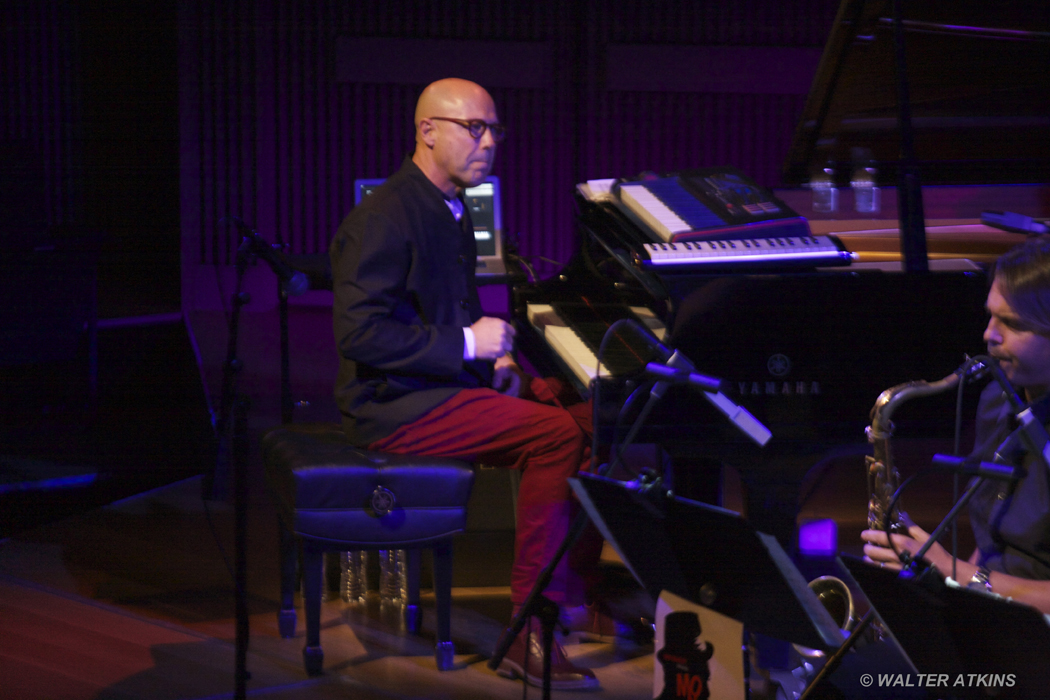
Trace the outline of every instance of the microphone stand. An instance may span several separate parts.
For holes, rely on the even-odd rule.
[[[248,436],[248,419],[249,399],[238,394],[238,377],[243,368],[243,361],[237,357],[240,315],[241,308],[252,300],[249,294],[242,291],[243,279],[253,252],[250,240],[246,237],[238,249],[236,260],[236,287],[232,299],[232,309],[229,322],[227,354],[223,372],[222,396],[218,429],[220,444],[217,469],[211,486],[204,489],[215,500],[225,500],[227,495],[228,463],[232,462],[234,510],[234,536],[235,558],[234,572],[236,633],[235,640],[235,700],[244,700],[246,696],[246,682],[250,675],[246,668],[247,651],[249,640],[249,620],[247,602],[247,542],[248,462],[250,450]],[[281,333],[282,375],[282,423],[291,422],[291,404],[288,371],[287,284],[279,278],[279,298]]]
[[[549,700],[551,696],[551,650],[554,630],[559,614],[559,606],[543,594],[553,578],[554,571],[561,560],[582,534],[589,522],[589,516],[582,508],[570,526],[568,533],[549,564],[543,569],[516,617],[500,639],[487,665],[494,670],[498,667],[516,638],[524,628],[530,617],[535,616],[540,620],[544,647],[542,686],[542,700]],[[663,396],[666,386],[659,382],[653,388],[611,463],[598,470],[598,476],[603,475],[619,464],[625,451],[644,423],[656,402]],[[527,667],[530,645],[526,644],[525,662]]]
[[[550,699],[550,665],[554,626],[558,618],[558,606],[543,595],[553,576],[553,572],[567,551],[576,543],[589,521],[586,511],[581,510],[573,521],[565,538],[549,564],[543,569],[519,612],[501,638],[487,664],[494,671],[506,655],[515,638],[519,635],[531,615],[540,619],[544,642],[543,693],[544,700]],[[655,405],[663,396],[670,382],[658,381],[653,386],[644,404],[611,463],[596,471],[601,477],[620,464],[627,447],[631,444]],[[672,368],[670,374],[662,373],[665,377],[674,378],[677,370],[685,373],[687,378],[695,369],[687,358],[677,352],[672,353],[662,346],[645,330],[633,322],[618,320],[608,329],[607,334],[623,324],[633,328],[653,347],[659,347],[668,354],[667,365]],[[713,401],[718,409],[754,440],[754,436],[749,430],[752,426],[744,427],[738,421],[739,416],[732,414],[717,402]],[[699,375],[695,375],[707,392],[717,391],[718,381]],[[657,490],[658,479],[647,485],[647,490],[653,491]],[[595,440],[591,455],[596,455],[597,433],[595,429]],[[768,434],[764,427],[747,414],[750,419]],[[738,413],[747,413],[736,406]],[[528,658],[528,645],[526,645],[526,663]],[[765,445],[766,436],[759,444]],[[598,395],[597,383],[594,395]]]
[[[246,241],[238,250],[236,260],[236,288],[232,298],[232,310],[229,321],[227,355],[223,371],[223,384],[219,424],[220,448],[218,457],[221,467],[217,468],[211,494],[214,499],[225,500],[227,485],[226,460],[232,461],[235,523],[234,528],[235,563],[234,570],[236,634],[235,643],[235,699],[240,700],[246,699],[246,681],[250,674],[245,668],[249,635],[249,622],[246,591],[247,567],[247,468],[249,450],[247,432],[248,399],[238,395],[238,377],[244,364],[237,356],[238,336],[241,307],[250,302],[250,295],[242,290],[243,278],[251,255]]]
[[[936,567],[921,561],[926,552],[932,547],[947,528],[953,525],[961,510],[965,507],[988,478],[984,476],[976,476],[965,492],[914,555],[903,555],[908,558],[898,576],[899,579],[921,582],[933,572],[937,571]],[[809,684],[798,700],[805,700],[811,698],[819,683],[835,671],[848,651],[853,648],[873,620],[875,611],[872,606],[860,620],[850,635],[828,660]],[[962,458],[949,457],[945,455],[935,455],[933,462],[943,464],[964,462]]]

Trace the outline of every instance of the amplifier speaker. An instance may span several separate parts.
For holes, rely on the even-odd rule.
[[[0,457],[0,531],[9,534],[214,469],[217,446],[209,404],[191,338],[179,314],[160,323],[102,322],[98,332],[97,390],[93,399],[79,392],[52,400],[44,396],[54,385],[22,382],[21,392],[41,392],[35,399],[8,405],[0,430],[4,439]],[[53,377],[80,370],[67,361],[59,360],[5,368],[9,371],[19,370],[26,377]]]
[[[182,318],[176,321],[146,325],[103,325],[99,332],[98,400],[95,411],[99,454],[105,471],[129,483],[138,482],[155,485],[202,473],[214,467],[217,445],[210,408],[195,350]]]

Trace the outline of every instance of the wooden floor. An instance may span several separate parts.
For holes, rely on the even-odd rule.
[[[22,533],[0,542],[0,700],[183,699],[233,697],[235,660],[232,580],[225,561],[233,562],[231,507],[200,499],[200,479],[193,478]],[[295,639],[282,639],[277,632],[278,585],[275,520],[264,495],[252,493],[249,520],[249,586],[250,634],[248,695],[269,698],[521,698],[522,685],[499,677],[484,664],[509,618],[508,588],[455,588],[453,622],[457,669],[438,673],[433,658],[433,601],[424,598],[424,632],[419,638],[400,630],[398,610],[384,609],[374,598],[363,608],[351,608],[337,599],[324,603],[322,615],[325,674],[310,679],[302,669],[303,615]],[[565,647],[575,662],[594,669],[603,686],[592,698],[651,698],[653,667],[651,647],[623,655],[612,645],[573,643]]]
[[[0,700],[183,700],[233,697],[234,685],[233,511],[228,504],[201,500],[200,478],[187,479],[93,509],[71,508],[75,514],[0,539]],[[522,685],[499,677],[484,664],[510,618],[509,590],[505,587],[454,588],[453,632],[457,669],[438,673],[433,660],[433,602],[424,598],[424,634],[417,638],[400,629],[398,610],[384,609],[375,598],[364,609],[350,608],[335,598],[323,605],[324,676],[308,678],[302,667],[303,618],[295,639],[280,638],[276,623],[279,596],[276,517],[262,486],[261,466],[255,465],[249,512],[248,584],[250,620],[248,696],[281,699],[307,698],[520,698]],[[815,473],[799,519],[832,517],[838,522],[840,549],[859,550],[857,535],[866,517],[866,487],[856,454]],[[576,663],[594,669],[603,689],[585,695],[590,698],[651,698],[653,685],[652,646],[629,651],[610,645],[571,643],[565,649]],[[481,541],[473,558],[492,571],[509,570],[509,545]],[[924,525],[934,525],[951,500],[926,494],[911,503],[927,503]],[[43,522],[25,509],[37,508],[38,501],[27,497],[13,516],[26,522]],[[579,697],[579,693],[562,692],[554,697]],[[529,697],[541,697],[538,689],[529,689]]]

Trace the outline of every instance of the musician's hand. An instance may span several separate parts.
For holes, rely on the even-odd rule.
[[[510,324],[500,319],[492,317],[482,317],[470,327],[475,339],[475,358],[485,360],[494,360],[503,356],[513,348],[513,338],[516,332]]]
[[[886,532],[878,530],[866,530],[860,534],[864,543],[864,559],[869,562],[874,563],[889,569],[898,570],[902,568],[898,556],[889,546]],[[913,556],[929,538],[929,534],[916,525],[911,525],[908,529],[908,535],[898,534],[893,535],[893,541],[898,552],[905,552]],[[942,571],[950,571],[950,556],[940,544],[935,543],[924,556],[926,560],[938,567]],[[943,568],[947,560],[949,569]]]
[[[515,363],[510,354],[506,354],[497,359],[495,363],[495,369],[491,387],[501,394],[515,398],[519,397],[522,384],[522,371]]]

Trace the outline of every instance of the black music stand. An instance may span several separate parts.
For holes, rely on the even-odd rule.
[[[664,590],[742,622],[748,631],[826,651],[840,647],[844,636],[774,537],[759,532],[736,512],[672,496],[656,489],[638,489],[611,479],[583,474],[569,481],[589,516],[655,601]]]
[[[1050,685],[1050,627],[1042,614],[1032,607],[979,592],[949,586],[937,575],[911,580],[901,579],[895,571],[880,568],[855,558],[842,557],[842,561],[919,674],[948,674],[948,687],[929,687],[936,697],[984,698],[993,695],[999,698],[1044,698]],[[968,679],[970,675],[999,675],[1014,674],[1013,686],[954,685],[960,674]]]

